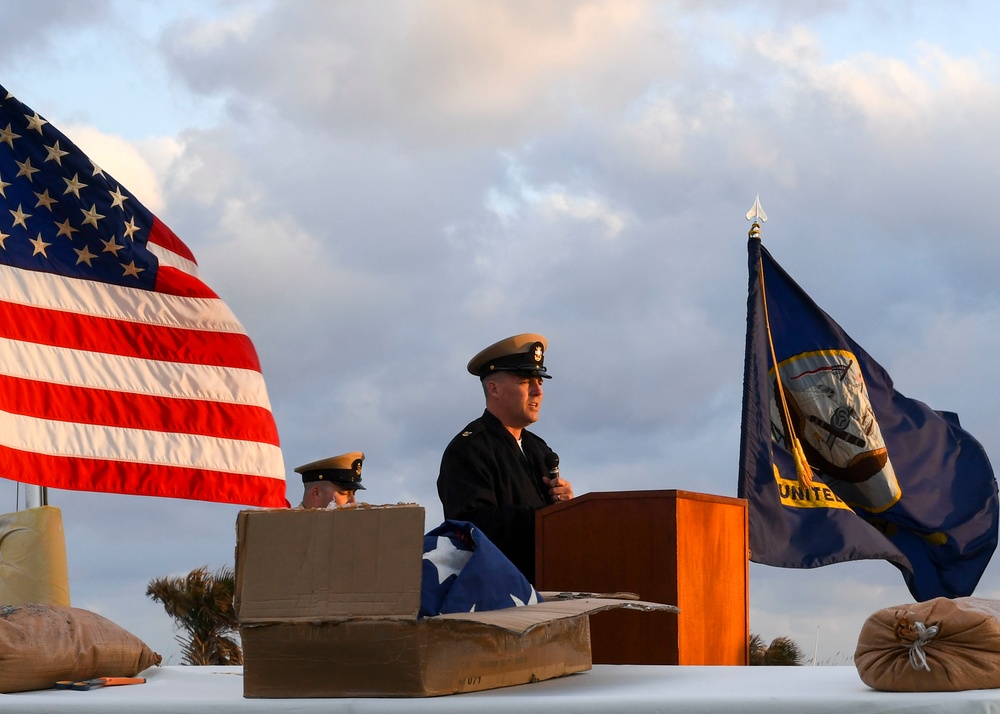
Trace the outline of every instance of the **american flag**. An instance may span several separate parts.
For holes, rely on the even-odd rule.
[[[46,120],[0,87],[0,476],[26,483],[65,489],[98,491],[278,507],[286,505],[284,471],[278,436],[256,352],[243,327],[219,297],[199,277],[194,254],[164,224]]]

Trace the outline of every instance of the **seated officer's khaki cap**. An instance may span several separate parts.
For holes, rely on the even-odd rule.
[[[353,490],[367,490],[361,483],[362,463],[365,457],[364,452],[352,452],[317,461],[293,469],[302,475],[303,484],[320,481],[328,481],[342,488]]]
[[[547,348],[547,340],[543,335],[532,333],[522,333],[494,343],[477,354],[468,364],[467,368],[470,373],[482,378],[499,371],[545,378],[551,378],[544,366],[544,353]]]

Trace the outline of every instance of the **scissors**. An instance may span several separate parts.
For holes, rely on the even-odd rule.
[[[62,680],[58,681],[53,685],[57,689],[65,689],[83,691],[89,690],[93,688],[105,686],[113,686],[145,683],[146,679],[143,677],[100,677],[92,679],[78,681],[68,680]]]

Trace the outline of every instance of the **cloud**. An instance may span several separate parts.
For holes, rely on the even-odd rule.
[[[26,56],[33,52],[50,52],[67,26],[78,30],[83,27],[94,26],[106,21],[111,7],[110,0],[48,0],[44,3],[6,3],[3,10],[4,22],[0,24],[0,57],[15,58],[22,53]]]
[[[648,34],[658,26],[648,2],[546,2],[516,4],[494,1],[470,4],[448,0],[440,2],[382,3],[377,11],[361,13],[330,3],[275,4],[256,17],[225,18],[206,25],[201,19],[179,22],[162,40],[173,66],[200,92],[226,92],[236,105],[269,105],[290,119],[322,131],[345,131],[368,134],[385,132],[436,145],[491,141],[515,144],[535,131],[562,126],[574,116],[569,106],[612,112],[645,84],[657,64],[661,69],[673,53],[671,43],[650,44]]]
[[[626,226],[627,218],[620,210],[616,210],[607,199],[592,192],[587,195],[577,195],[570,188],[556,183],[541,187],[530,186],[515,166],[510,166],[507,173],[507,187],[489,187],[486,192],[485,204],[487,209],[491,212],[504,224],[509,225],[526,211],[536,212],[546,222],[557,222],[563,218],[575,224],[596,224],[602,237],[609,240],[618,236]]]

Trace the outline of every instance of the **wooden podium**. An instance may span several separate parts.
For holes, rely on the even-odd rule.
[[[539,591],[632,592],[644,600],[676,605],[680,614],[618,610],[590,615],[593,663],[616,664],[748,665],[748,568],[747,507],[746,500],[675,490],[592,493],[536,511],[536,586]]]

